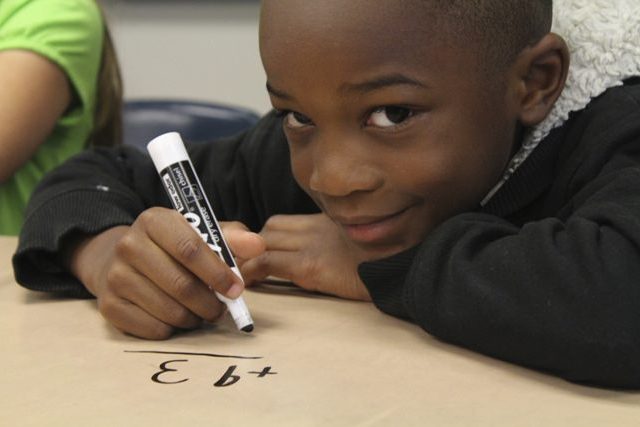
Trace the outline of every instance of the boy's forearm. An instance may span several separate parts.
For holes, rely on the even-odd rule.
[[[640,370],[635,362],[640,355],[640,325],[638,313],[632,302],[640,299],[640,291],[634,279],[640,275],[640,259],[619,258],[618,253],[632,253],[623,246],[632,244],[614,231],[597,231],[598,226],[579,219],[570,231],[560,231],[560,224],[549,221],[527,226],[526,232],[497,218],[493,223],[484,215],[474,222],[470,214],[463,219],[449,223],[446,230],[440,230],[421,248],[401,289],[383,288],[381,284],[371,293],[377,305],[391,314],[408,317],[429,332],[442,339],[500,359],[554,373],[572,381],[617,387],[640,387]],[[585,248],[599,248],[586,254],[571,246],[571,241],[582,241]],[[600,241],[588,244],[589,236]]]

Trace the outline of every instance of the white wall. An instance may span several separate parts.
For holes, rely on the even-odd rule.
[[[112,32],[121,64],[125,89],[125,98],[154,98],[167,97],[203,100],[234,104],[250,108],[260,113],[265,112],[270,108],[265,89],[265,79],[258,53],[257,27],[259,8],[258,1],[172,0],[101,0]]]

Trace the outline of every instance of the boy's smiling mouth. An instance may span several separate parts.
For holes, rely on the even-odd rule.
[[[403,217],[409,208],[405,208],[391,214],[379,215],[371,215],[347,217],[338,215],[332,216],[333,220],[343,228],[347,237],[354,242],[368,244],[378,244],[396,240],[404,223]]]

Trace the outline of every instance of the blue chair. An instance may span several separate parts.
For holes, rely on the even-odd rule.
[[[159,99],[155,100],[129,100],[124,102],[123,109],[123,143],[146,150],[146,144],[152,139],[159,135],[167,132],[176,131],[180,133],[184,141],[199,143],[233,135],[242,132],[258,121],[259,116],[251,110],[239,107],[206,102],[168,99]]]

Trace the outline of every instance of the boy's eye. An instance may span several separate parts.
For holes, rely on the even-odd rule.
[[[302,114],[292,111],[288,111],[290,112],[286,112],[284,119],[284,123],[287,127],[295,129],[304,127],[313,124],[311,120],[307,117]]]
[[[366,125],[382,128],[387,128],[397,126],[412,116],[413,116],[413,111],[409,108],[398,106],[386,106],[378,108],[371,113],[367,121]]]

